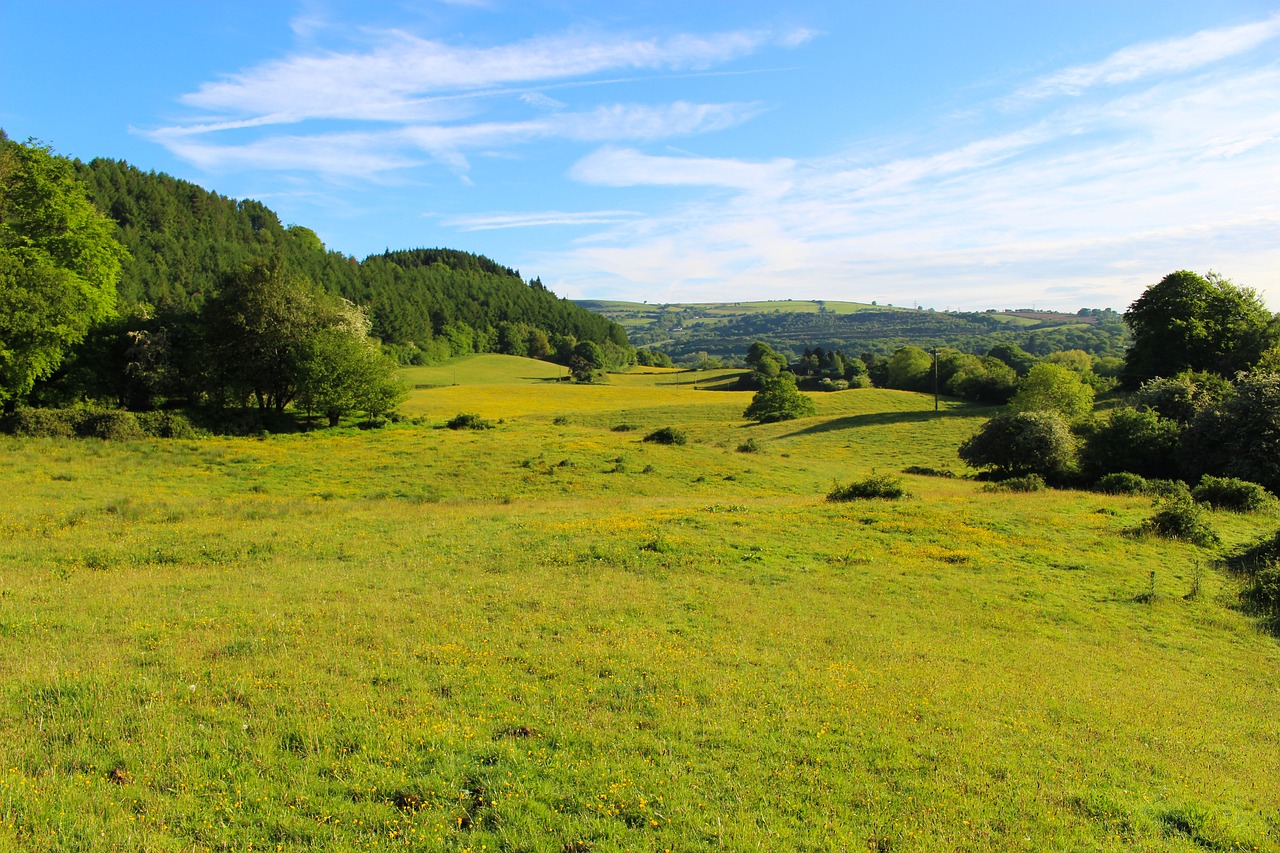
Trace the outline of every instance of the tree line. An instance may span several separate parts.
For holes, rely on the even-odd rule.
[[[231,199],[166,175],[144,172],[120,161],[98,159],[85,163],[56,156],[46,145],[13,142],[0,131],[0,404],[10,411],[20,403],[58,405],[87,400],[139,410],[178,405],[246,406],[278,413],[291,404],[335,419],[351,409],[378,415],[395,396],[388,377],[395,364],[423,364],[471,353],[496,352],[560,361],[580,380],[638,361],[662,364],[662,354],[635,351],[621,326],[553,294],[537,279],[525,283],[517,271],[471,253],[445,249],[387,251],[361,261],[328,250],[310,228],[282,225],[277,215],[258,201]]]
[[[940,393],[1005,407],[959,448],[960,458],[994,480],[1034,476],[1052,484],[1081,486],[1123,475],[1128,483],[1179,481],[1197,484],[1206,478],[1237,478],[1280,494],[1280,316],[1269,312],[1257,292],[1218,275],[1178,270],[1146,290],[1122,316],[1133,341],[1122,357],[1070,350],[1038,355],[1004,342],[979,355],[943,348],[930,351],[909,344],[886,356],[867,353],[851,359],[838,350],[807,349],[793,362],[760,340],[749,348],[744,386],[759,389],[743,416],[759,422],[813,415],[814,403],[800,391],[871,387]],[[1117,405],[1095,412],[1096,394],[1114,392]]]

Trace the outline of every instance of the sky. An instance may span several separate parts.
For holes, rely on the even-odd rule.
[[[1124,308],[1173,270],[1215,271],[1258,292],[1280,311],[1280,2],[1241,0],[943,2],[579,0],[296,0],[186,3],[83,0],[0,0],[0,126],[14,139],[37,138],[67,156],[112,158],[188,180],[231,197],[261,199],[288,223],[311,227],[329,248],[360,258],[389,249],[441,246],[484,254],[567,297],[658,302],[831,299],[958,310]]]

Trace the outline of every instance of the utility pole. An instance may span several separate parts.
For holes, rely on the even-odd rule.
[[[937,346],[932,347],[933,355],[934,391],[935,412],[939,412],[939,384],[938,357]]]

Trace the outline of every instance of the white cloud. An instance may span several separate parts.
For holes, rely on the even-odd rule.
[[[700,158],[653,157],[628,149],[601,149],[578,162],[572,177],[608,186],[656,185],[711,186],[739,190],[727,201],[707,198],[654,217],[617,223],[561,252],[536,256],[538,266],[563,272],[569,289],[652,300],[825,297],[978,309],[1032,302],[1073,310],[1084,306],[1124,308],[1145,287],[1173,268],[1218,269],[1279,299],[1280,210],[1274,177],[1280,168],[1280,68],[1270,67],[1157,82],[1118,98],[1074,101],[1022,128],[1003,129],[941,151],[875,160],[864,151],[845,158],[757,163]]]
[[[465,231],[475,231],[514,228],[560,226],[574,226],[611,223],[643,216],[640,212],[621,210],[578,211],[577,212],[545,211],[521,213],[500,213],[455,217],[443,220],[443,224]]]
[[[421,164],[420,152],[458,172],[468,169],[467,151],[523,145],[544,138],[586,142],[642,142],[727,129],[754,118],[762,109],[759,104],[673,102],[653,104],[604,103],[577,109],[526,86],[563,85],[607,86],[620,80],[597,79],[596,74],[621,71],[666,74],[704,69],[748,54],[770,44],[800,45],[810,34],[799,30],[782,33],[744,31],[645,39],[611,35],[572,33],[489,47],[459,47],[397,31],[371,34],[376,46],[356,52],[314,52],[265,63],[200,87],[181,100],[207,113],[202,118],[145,133],[178,156],[204,168],[252,168],[368,176]],[[513,94],[537,115],[489,119],[491,109],[514,101],[493,96]],[[297,19],[298,30],[309,33],[321,26],[318,16]],[[281,124],[297,128],[287,135],[276,135]],[[359,131],[342,131],[343,123],[360,123]]]
[[[634,150],[606,147],[589,154],[574,165],[570,173],[574,179],[591,184],[620,187],[645,185],[656,186],[705,186],[724,187],[746,191],[773,194],[784,192],[790,187],[789,176],[795,161],[783,159],[760,163],[722,158],[650,156]]]
[[[616,70],[659,71],[705,68],[744,56],[770,43],[796,44],[796,35],[743,31],[700,36],[684,34],[665,39],[643,39],[575,34],[539,38],[513,44],[479,48],[458,47],[400,32],[385,33],[380,46],[366,53],[330,53],[297,56],[267,63],[202,86],[181,99],[191,107],[233,115],[271,115],[354,120],[415,120],[431,97],[480,92],[492,88],[580,78]]]
[[[527,92],[520,95],[520,100],[530,106],[540,109],[552,111],[563,109],[568,105],[563,102],[539,92]]]
[[[1018,93],[1017,97],[1031,99],[1063,94],[1078,95],[1090,88],[1100,85],[1112,85],[1200,69],[1230,57],[1250,51],[1280,35],[1280,12],[1263,21],[1231,27],[1204,30],[1189,36],[1130,46],[1116,52],[1100,62],[1068,68],[1043,78]]]

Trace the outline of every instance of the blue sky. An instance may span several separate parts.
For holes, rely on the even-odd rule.
[[[116,158],[193,181],[231,197],[262,199],[286,221],[313,228],[330,248],[360,257],[389,248],[443,246],[483,253],[566,296],[674,302],[771,298],[871,300],[941,309],[1126,307],[1146,287],[1174,269],[1215,270],[1258,291],[1280,309],[1280,4],[1242,0],[1133,2],[718,2],[527,0],[224,2],[193,3],[0,0],[0,124],[13,138],[37,137],[70,156]]]

